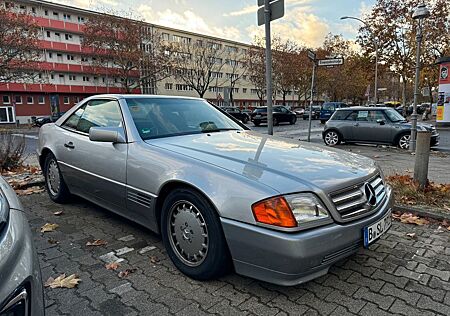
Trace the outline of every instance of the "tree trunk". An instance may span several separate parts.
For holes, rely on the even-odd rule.
[[[407,110],[406,97],[406,90],[407,86],[406,79],[404,75],[402,75],[402,97],[403,113],[406,118],[408,112]]]
[[[287,93],[283,91],[283,106],[286,106],[286,95]]]

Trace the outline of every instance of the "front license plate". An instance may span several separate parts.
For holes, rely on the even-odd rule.
[[[391,210],[388,211],[388,212],[383,218],[369,226],[365,227],[364,227],[363,231],[364,237],[364,247],[367,247],[385,233],[391,227],[392,223],[391,214]]]

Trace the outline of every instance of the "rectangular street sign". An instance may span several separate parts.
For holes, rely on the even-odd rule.
[[[270,3],[270,21],[272,21],[280,18],[284,16],[285,11],[284,8],[284,0],[275,0]],[[258,22],[258,26],[266,24],[265,23],[265,21],[264,6],[258,9],[257,16]]]
[[[318,66],[333,66],[342,65],[344,63],[344,59],[342,58],[334,58],[332,59],[323,59],[318,61]]]
[[[308,58],[312,60],[313,61],[317,60],[316,59],[316,55],[313,51],[308,49],[307,52]]]

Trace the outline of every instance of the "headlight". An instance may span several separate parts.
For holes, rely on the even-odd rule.
[[[287,228],[296,228],[294,227],[305,228],[315,226],[318,221],[325,221],[329,219],[329,215],[326,209],[318,198],[313,193],[300,193],[289,195],[276,197],[258,202],[252,205],[252,210],[256,221],[265,224]]]
[[[0,192],[0,229],[1,229],[3,225],[7,223],[9,215],[9,205],[7,201],[5,196],[3,195],[1,191]]]

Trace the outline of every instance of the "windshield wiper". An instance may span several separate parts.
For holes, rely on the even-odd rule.
[[[234,128],[217,128],[215,129],[207,129],[200,131],[203,133],[218,132],[225,131],[238,130],[240,129]]]

